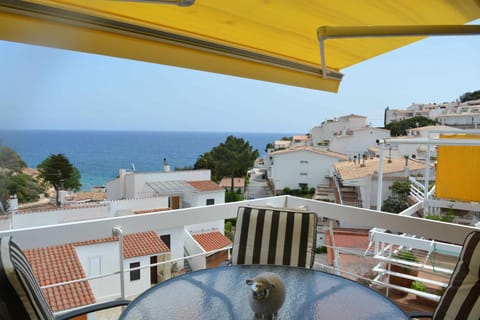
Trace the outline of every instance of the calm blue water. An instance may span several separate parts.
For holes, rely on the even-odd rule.
[[[253,148],[258,150],[261,155],[265,153],[265,146],[269,143],[284,136],[289,136],[293,134],[271,133],[251,133],[185,132],[142,132],[76,131],[0,131],[0,143],[13,148],[30,167],[35,167],[51,154],[63,153],[75,167],[79,169],[81,174],[82,190],[89,190],[96,185],[104,185],[108,181],[117,177],[120,168],[130,169],[133,162],[138,172],[163,171],[163,158],[166,158],[172,169],[178,167],[193,166],[199,155],[210,150],[225,140],[228,135],[233,135],[248,141]]]

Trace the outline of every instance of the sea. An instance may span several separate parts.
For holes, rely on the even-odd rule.
[[[286,136],[292,136],[294,133],[239,133],[217,132],[177,132],[155,131],[83,131],[37,130],[0,130],[0,144],[14,149],[26,163],[28,167],[36,168],[38,164],[52,154],[64,154],[75,167],[79,169],[81,175],[82,191],[89,191],[95,186],[105,186],[107,182],[117,177],[120,169],[133,169],[138,172],[154,172],[163,171],[164,158],[172,169],[193,166],[199,156],[225,141],[229,134],[248,141],[253,148],[258,150],[261,156],[265,154],[266,145]]]

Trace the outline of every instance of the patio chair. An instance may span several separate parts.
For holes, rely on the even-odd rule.
[[[286,265],[310,268],[313,266],[316,243],[317,215],[313,212],[280,208],[262,207],[239,207],[237,214],[236,231],[234,239],[232,255],[232,264],[263,264]]]
[[[433,313],[429,314],[418,312],[409,312],[410,318],[431,318],[435,320],[448,319],[476,320],[480,319],[480,303],[479,299],[480,291],[480,231],[474,231],[466,237],[460,256],[448,285]]]
[[[54,316],[52,311],[44,295],[28,261],[24,254],[17,244],[13,241],[11,237],[1,237],[0,243],[0,319],[10,320],[23,319],[69,319],[81,315],[109,308],[128,305],[129,301],[125,300],[117,300],[109,302],[90,305]]]

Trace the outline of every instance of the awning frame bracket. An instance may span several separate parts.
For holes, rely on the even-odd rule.
[[[320,26],[317,30],[317,35],[319,43],[322,72],[325,79],[327,72],[325,49],[325,41],[328,39],[378,37],[397,37],[420,36],[451,36],[474,35],[480,35],[480,25],[402,25],[398,26]]]

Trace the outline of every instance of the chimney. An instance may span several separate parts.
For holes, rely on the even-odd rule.
[[[164,163],[164,172],[169,172],[171,171],[170,167],[171,166],[167,163],[166,158],[163,159]]]

